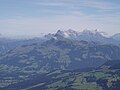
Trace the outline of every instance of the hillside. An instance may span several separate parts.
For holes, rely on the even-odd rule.
[[[90,67],[98,67],[104,63],[109,60],[117,60],[119,59],[120,47],[114,45],[108,44],[99,43],[82,41],[71,41],[71,40],[59,37],[59,40],[52,39],[45,42],[41,44],[42,43],[36,43],[29,45],[25,45],[14,48],[16,49],[11,50],[4,54],[0,57],[0,65],[3,69],[1,70],[8,68],[7,70],[11,72],[17,71],[22,72],[30,73],[39,72],[46,72],[58,69],[67,70],[71,70]],[[3,67],[5,66],[6,68]]]
[[[73,71],[57,70],[53,71],[46,74],[40,74],[29,77],[29,79],[27,80],[22,81],[18,83],[13,84],[3,88],[0,89],[5,90],[9,89],[22,90],[54,90],[119,90],[120,88],[119,83],[120,85],[120,68],[114,69],[110,70],[112,69],[94,69],[90,68],[92,69],[71,70]],[[114,64],[110,64],[109,62],[109,66],[111,66]]]
[[[9,86],[16,84],[15,83],[19,85],[19,83],[23,82],[23,83],[27,88],[27,86],[25,83],[26,80],[31,80],[34,81],[34,76],[36,77],[45,79],[45,80],[49,78],[51,84],[55,82],[56,80],[58,81],[56,77],[54,82],[50,80],[54,77],[54,75],[47,78],[47,74],[57,70],[63,71],[68,71],[69,75],[74,77],[74,79],[78,77],[80,74],[80,78],[82,78],[86,80],[85,77],[81,77],[81,71],[78,71],[77,70],[82,69],[82,70],[86,68],[91,68],[95,69],[99,67],[108,61],[112,61],[119,60],[120,47],[115,45],[102,43],[94,42],[80,41],[76,41],[67,39],[60,36],[57,36],[57,39],[54,38],[50,40],[48,40],[42,43],[34,43],[29,45],[25,45],[19,46],[3,54],[1,54],[0,59],[0,80],[1,82],[0,87],[5,87],[6,89],[8,85]],[[64,78],[68,77],[69,76],[64,77],[64,74],[66,75],[66,72],[65,73],[61,73],[60,72],[60,76]],[[95,85],[91,88],[93,88],[97,87],[95,81],[91,84]],[[91,70],[88,70],[86,73],[91,73]],[[61,83],[63,85],[61,88],[64,86],[62,81],[61,81],[57,83]],[[102,72],[103,73],[105,72],[101,71],[100,71],[100,76]],[[72,76],[71,74],[71,69],[73,72]],[[114,71],[109,71],[111,76],[111,72],[113,72]],[[30,83],[34,86],[32,82],[30,81]],[[93,72],[95,73],[99,72],[97,71]],[[35,78],[35,84],[37,83]],[[45,88],[49,86],[46,86],[42,88]],[[62,78],[58,79],[61,80],[62,80]],[[19,88],[17,85],[16,88]],[[45,81],[43,82],[47,82],[49,81]],[[77,71],[77,73],[74,71]],[[73,74],[76,73],[76,75]],[[90,74],[88,74],[89,77]],[[40,83],[39,80],[38,83]],[[16,87],[14,86],[13,86],[14,88]],[[75,88],[77,88],[76,85]],[[98,87],[99,88],[101,88],[102,87]]]

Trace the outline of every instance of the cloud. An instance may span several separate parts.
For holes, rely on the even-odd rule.
[[[115,13],[119,11],[120,10],[120,6],[119,4],[114,2],[114,3],[109,1],[101,0],[35,0],[31,2],[28,2],[32,4],[30,5],[35,5],[37,7],[36,11],[43,14],[44,16],[51,15],[66,15],[76,13],[74,12],[85,14],[90,14],[94,15],[97,14],[101,14],[101,15],[105,13]]]
[[[120,8],[119,4],[118,4],[111,2],[99,0],[100,1],[96,0],[85,0],[81,1],[81,2],[83,6],[91,7],[104,10],[111,10],[116,9],[120,9]]]
[[[118,3],[114,3],[109,1],[101,0],[58,0],[60,1],[56,0],[50,0],[52,1],[48,0],[42,1],[43,0],[39,1],[40,0],[33,2],[33,4],[45,6],[55,6],[70,7],[74,7],[78,8],[83,7],[87,7],[99,9],[106,10],[120,9],[120,5]]]

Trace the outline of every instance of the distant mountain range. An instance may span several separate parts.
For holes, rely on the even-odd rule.
[[[88,41],[100,42],[104,43],[119,44],[120,44],[119,40],[120,42],[120,34],[118,33],[112,36],[107,37],[109,36],[106,37],[106,33],[104,32],[100,32],[96,30],[90,31],[92,30],[85,30],[81,32],[78,32],[70,29],[66,31],[58,30],[57,33],[53,34],[51,34],[45,35],[46,39],[55,38],[58,36],[63,36],[61,37],[67,38],[72,40],[76,40],[81,41],[81,40]]]
[[[107,61],[112,60],[119,60],[120,58],[120,45],[118,43],[117,45],[115,44],[120,42],[116,40],[120,39],[118,38],[119,34],[117,34],[109,38],[104,36],[103,33],[96,31],[98,30],[92,31],[86,30],[82,32],[77,32],[72,30],[64,31],[58,30],[57,33],[53,34],[48,34],[41,38],[36,38],[25,40],[14,40],[2,38],[0,40],[0,53],[1,51],[0,58],[0,64],[1,64],[3,68],[7,66],[9,66],[9,69],[13,71],[21,71],[34,73],[35,72],[46,72],[51,71],[57,69],[70,70],[92,67],[96,68],[97,67],[98,67]],[[14,65],[14,69],[13,67]],[[12,70],[11,68],[12,66]]]
[[[85,30],[81,32],[78,32],[70,29],[66,31],[59,30],[55,33],[51,34],[51,33],[45,35],[41,37],[37,37],[29,39],[12,39],[5,37],[2,36],[2,34],[0,34],[0,53],[2,53],[14,48],[18,46],[29,44],[38,42],[42,42],[52,39],[52,38],[57,39],[59,37],[64,37],[64,38],[76,41],[81,41],[81,40],[89,42],[93,41],[94,42],[107,43],[109,44],[120,45],[120,33],[118,33],[112,36],[106,37],[106,33],[104,32],[100,32],[96,30],[90,31],[92,30]]]
[[[14,89],[15,90],[19,90],[23,89],[28,90],[39,90],[40,87],[41,89],[42,90],[61,90],[67,88],[66,90],[100,90],[119,90],[120,76],[119,77],[120,67],[120,47],[119,36],[120,34],[116,34],[112,36],[108,37],[105,36],[103,32],[98,32],[97,30],[93,31],[86,30],[82,32],[78,32],[71,30],[63,31],[59,30],[55,33],[46,35],[41,38],[25,39],[20,40],[16,39],[14,39],[0,38],[0,90],[9,90],[8,88]],[[30,83],[25,83],[28,82]]]
[[[95,30],[87,30],[87,29],[82,31],[82,32],[77,31],[70,29],[69,30],[63,31],[64,30],[59,30],[55,33],[51,33],[44,35],[43,35],[39,37],[31,38],[32,39],[36,39],[40,38],[43,39],[47,39],[56,38],[57,36],[61,36],[65,38],[67,38],[73,40],[78,40],[81,41],[79,40],[92,41],[105,42],[109,42],[112,43],[117,42],[117,44],[119,40],[120,42],[120,33],[117,33],[111,36],[107,36],[109,35],[107,33],[102,31],[98,31],[97,29]],[[4,36],[3,38],[2,34],[0,34],[0,40],[5,40],[3,39],[10,40],[15,40],[15,39],[11,39]],[[29,38],[25,39],[21,38],[23,39],[16,39],[18,40],[29,40]]]
[[[45,41],[46,40],[41,39],[43,38],[39,38],[25,39],[11,39],[7,38],[3,37],[5,38],[1,37],[0,40],[0,53],[3,53],[15,48],[22,45],[29,45],[33,43],[40,43],[41,41],[41,43]]]

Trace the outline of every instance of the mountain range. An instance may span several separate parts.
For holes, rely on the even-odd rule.
[[[106,36],[108,35],[104,32],[101,32],[97,30],[85,30],[81,32],[78,32],[70,29],[66,31],[58,30],[56,33],[52,34],[45,35],[46,38],[48,39],[52,38],[56,38],[57,36],[61,36],[65,38],[69,38],[67,39],[82,41],[80,40],[89,41],[100,42],[104,43],[119,44],[120,44],[119,40],[120,42],[120,34],[118,33],[112,36]]]
[[[63,31],[59,30],[55,33],[46,35],[41,38],[25,39],[21,40],[15,39],[0,38],[0,43],[0,90],[34,90],[83,90],[119,90],[120,76],[120,64],[120,47],[119,36],[120,34],[116,34],[112,36],[107,37],[106,38],[105,33],[97,31],[98,30],[93,31],[85,30],[82,32],[77,32],[70,29],[66,31]],[[25,83],[28,82],[30,83]]]
[[[98,42],[111,44],[118,45],[120,44],[120,33],[115,34],[112,36],[106,36],[108,35],[104,32],[101,32],[97,30],[85,30],[81,32],[75,31],[70,29],[65,31],[59,30],[55,33],[50,34],[52,33],[50,33],[45,35],[41,37],[37,37],[29,39],[28,38],[26,39],[13,39],[1,36],[3,35],[1,33],[0,36],[0,53],[2,53],[14,48],[18,46],[34,43],[38,42],[42,42],[52,39],[52,38],[57,39],[57,37],[61,37],[60,36],[71,40],[78,41],[82,41],[80,40],[91,42],[89,41]]]

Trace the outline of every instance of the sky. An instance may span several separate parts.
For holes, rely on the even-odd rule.
[[[112,35],[116,33],[120,33],[120,0],[0,0],[0,33],[3,35],[13,36],[22,35],[20,36],[29,35],[41,35],[41,33],[51,33],[55,32],[59,29],[64,30],[72,29],[78,31],[83,31],[84,29],[95,30],[93,29],[98,29],[99,31],[103,31],[109,33],[107,34]]]

